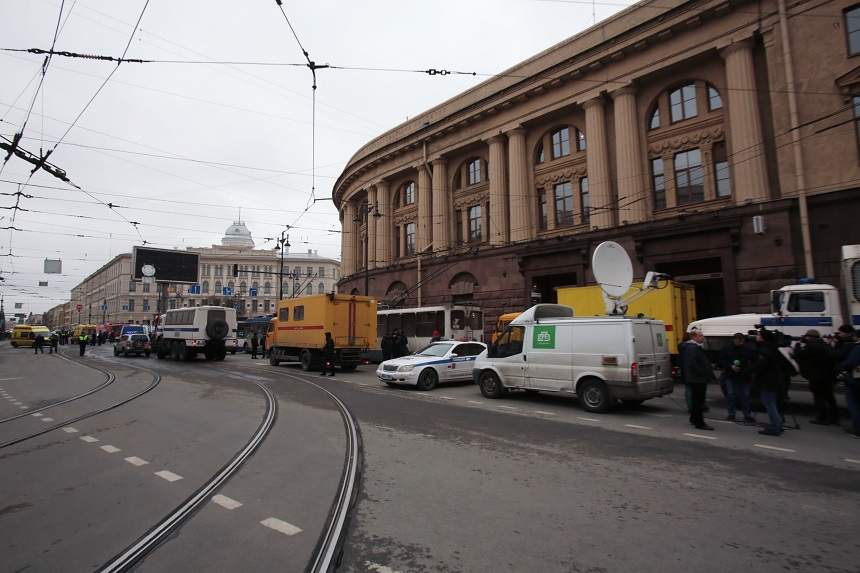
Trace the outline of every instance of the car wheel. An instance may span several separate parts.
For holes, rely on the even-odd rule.
[[[433,367],[426,368],[420,373],[417,384],[418,389],[424,391],[432,390],[438,383],[438,374]]]
[[[587,411],[597,413],[607,412],[611,407],[611,401],[609,392],[607,387],[602,381],[595,379],[589,379],[580,384],[577,393],[582,405]]]
[[[501,382],[495,372],[488,370],[481,373],[479,377],[479,387],[483,396],[487,398],[498,398],[502,396],[504,392]]]

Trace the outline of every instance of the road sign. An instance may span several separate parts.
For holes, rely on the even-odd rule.
[[[82,304],[77,304],[76,307],[76,309],[79,313],[82,309]]]
[[[100,308],[101,308],[102,311],[106,311],[107,309],[108,308],[106,304],[102,304]]]
[[[252,287],[252,288],[249,289],[249,295],[252,297],[256,297],[257,295],[257,288]]]
[[[188,292],[190,294],[201,294],[201,287],[199,284],[189,285]]]
[[[223,287],[223,296],[232,296],[233,294],[233,289],[229,287]]]

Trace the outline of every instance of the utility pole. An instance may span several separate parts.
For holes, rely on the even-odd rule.
[[[353,222],[357,223],[361,223],[363,218],[365,225],[364,250],[364,295],[369,296],[369,218],[372,213],[375,220],[381,216],[377,205],[370,205],[367,203],[362,203],[357,212]]]
[[[284,274],[284,249],[290,247],[288,232],[289,227],[281,232],[280,238],[278,242],[280,249],[280,261],[279,284],[278,300],[284,298],[283,282]]]

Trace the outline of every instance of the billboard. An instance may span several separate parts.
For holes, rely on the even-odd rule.
[[[132,262],[133,270],[132,275],[134,279],[141,280],[147,276],[154,276],[157,282],[182,283],[198,283],[199,253],[134,246],[133,251]]]

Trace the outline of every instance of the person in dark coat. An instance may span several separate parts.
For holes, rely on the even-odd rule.
[[[838,410],[834,393],[834,370],[835,364],[830,354],[830,350],[817,330],[811,329],[805,335],[794,347],[793,355],[799,366],[800,374],[807,380],[814,399],[815,417],[810,423],[820,425],[839,424]]]
[[[753,374],[760,389],[760,396],[769,418],[769,425],[758,433],[777,437],[783,433],[783,418],[778,405],[780,393],[782,389],[784,376],[783,367],[784,359],[779,355],[778,344],[773,332],[761,329],[757,335],[757,358],[753,368]]]
[[[325,343],[323,348],[322,365],[321,363],[322,370],[320,375],[324,377],[329,370],[329,376],[335,376],[334,366],[335,354],[335,345],[330,332],[325,332]]]
[[[715,429],[704,422],[704,409],[708,383],[717,382],[709,359],[703,350],[704,336],[701,331],[695,330],[691,332],[691,340],[683,345],[682,366],[684,381],[689,387],[691,397],[690,404],[690,423],[697,429],[711,431]]]
[[[845,384],[845,396],[851,420],[851,427],[845,430],[852,436],[860,439],[860,345],[855,342],[856,336],[853,328],[849,325],[843,325],[840,329],[836,348],[838,351],[835,355],[843,358],[838,363],[837,369],[838,373],[838,379]]]
[[[40,353],[44,354],[44,348],[43,350],[45,340],[43,334],[38,334],[34,341],[34,354]]]
[[[251,348],[252,359],[256,359],[257,357],[259,342],[258,337],[256,332],[253,332],[250,340]]]
[[[58,352],[58,344],[59,338],[58,334],[55,332],[50,335],[49,340],[49,354],[53,354],[55,351]]]
[[[743,414],[745,423],[755,423],[750,406],[750,382],[751,372],[754,361],[754,354],[746,345],[746,336],[741,333],[735,333],[732,340],[732,344],[724,347],[720,352],[719,365],[722,370],[721,380],[725,388],[728,405],[727,420],[735,421],[738,404]]]
[[[386,333],[382,338],[380,343],[381,347],[382,356],[383,362],[392,358],[392,337],[390,334]]]

